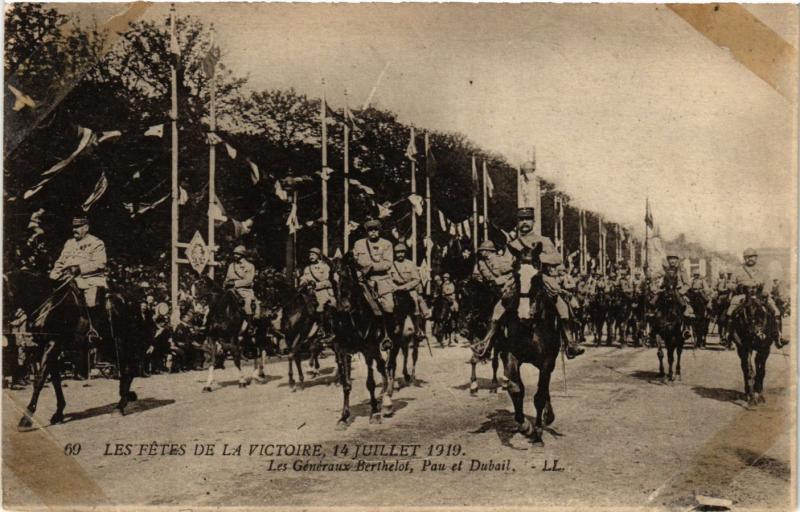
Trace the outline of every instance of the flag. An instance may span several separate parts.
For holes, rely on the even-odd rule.
[[[296,233],[301,227],[298,220],[297,215],[297,204],[293,202],[291,210],[287,219],[286,224],[288,226],[290,234]]]
[[[237,155],[237,150],[229,144],[225,142],[225,147],[229,157],[232,159],[236,159]]]
[[[448,224],[446,219],[442,211],[441,210],[437,210],[440,226],[442,231],[446,233],[448,232],[447,224]]]
[[[658,226],[654,226],[654,233],[650,236],[647,248],[647,259],[649,267],[654,271],[657,272],[661,269],[666,262],[666,253]]]
[[[411,194],[408,198],[409,202],[413,205],[414,212],[417,216],[421,216],[423,213],[423,198],[419,195],[415,194]]]
[[[433,177],[436,171],[436,167],[437,165],[432,149],[428,148],[426,155],[426,160],[425,165],[426,175],[429,177]]]
[[[396,240],[401,241],[402,239],[400,234],[396,227],[393,227],[391,231],[392,236],[396,239]]]
[[[388,202],[386,202],[382,204],[378,204],[379,213],[378,218],[384,218],[389,217],[392,213],[391,207],[391,203],[387,201]]]
[[[360,124],[361,124],[360,120],[355,116],[349,107],[346,102],[344,109],[344,119],[350,128],[353,133],[361,128]]]
[[[422,262],[418,268],[420,279],[424,287],[430,280],[430,269],[425,258]]]
[[[103,142],[108,139],[118,137],[122,135],[122,132],[118,130],[113,130],[115,131],[108,131],[102,132],[101,136],[100,137],[97,141],[98,144]]]
[[[104,194],[107,189],[108,185],[108,181],[104,172],[102,172],[100,177],[95,186],[92,192],[89,196],[84,202],[81,207],[84,212],[88,212],[92,205]]]
[[[141,178],[141,174],[140,170],[138,170],[133,174],[132,179],[136,179],[137,180]]]
[[[216,66],[220,58],[220,49],[213,41],[209,50],[206,54],[201,61],[201,66],[206,77],[210,78],[214,77]]]
[[[21,91],[9,84],[8,88],[15,97],[15,101],[12,110],[16,112],[22,110],[24,107],[35,108],[36,104],[34,100],[29,96],[21,92]]]
[[[224,142],[216,133],[212,132],[208,132],[207,135],[207,142],[210,146],[211,145],[219,144]]]
[[[368,195],[374,195],[375,193],[374,189],[365,185],[364,185],[358,180],[350,178],[349,181],[350,185],[351,185],[359,189]]]
[[[94,139],[94,134],[91,129],[83,127],[79,127],[79,132],[81,136],[78,147],[76,149],[69,157],[57,163],[49,169],[43,172],[41,176],[47,176],[55,174],[71,163]]]
[[[42,214],[45,212],[44,208],[39,208],[38,210],[32,213],[29,221],[28,228],[33,228],[37,227],[40,223]]]
[[[494,187],[493,183],[487,169],[484,164],[484,185],[487,191],[488,197],[493,197]]]
[[[351,221],[348,222],[348,233],[352,233],[353,232],[359,227],[359,223],[351,220]]]
[[[344,256],[343,255],[340,248],[338,247],[337,247],[332,259],[340,259]]]
[[[654,221],[650,207],[649,202],[649,198],[647,198],[646,201],[646,212],[645,219],[646,227],[652,229],[653,229],[654,225]]]
[[[321,172],[317,173],[321,178],[322,180],[327,181],[329,180],[330,176],[334,171],[332,168],[328,167],[324,167]]]
[[[148,204],[144,204],[139,207],[138,211],[131,213],[131,217],[142,214],[154,208],[167,200],[170,196],[170,194],[167,194],[160,199],[152,203]],[[132,204],[131,207],[132,210]]]
[[[464,233],[467,238],[471,238],[471,230],[470,221],[469,219],[465,219],[462,223],[462,228]]]
[[[145,131],[144,136],[152,136],[162,138],[164,133],[164,126],[165,125],[161,124],[151,126]]]
[[[248,234],[251,230],[253,225],[253,219],[251,218],[244,221],[239,221],[235,219],[231,218],[231,220],[234,226],[234,238],[239,238],[244,235]]]
[[[410,130],[410,137],[408,145],[405,152],[405,156],[411,161],[416,162],[416,160],[418,153],[415,140],[415,134],[413,126]]]
[[[222,205],[218,198],[215,198],[213,202],[209,206],[208,215],[216,222],[225,223],[228,219],[228,218]]]
[[[188,194],[186,190],[183,187],[179,186],[178,203],[180,206],[185,205],[188,201]]]
[[[275,183],[274,187],[276,196],[283,201],[288,201],[288,195],[286,191],[284,190],[280,181],[281,180],[276,180]]]
[[[254,185],[258,183],[260,179],[260,174],[258,166],[250,160],[248,159],[246,160],[250,168],[250,172],[251,180]]]

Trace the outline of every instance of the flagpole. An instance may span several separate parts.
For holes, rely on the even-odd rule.
[[[580,260],[579,265],[581,273],[586,273],[587,269],[587,266],[585,250],[585,237],[584,226],[585,218],[583,209],[578,209],[579,221],[579,254]]]
[[[171,48],[171,110],[170,114],[172,127],[171,138],[171,190],[172,194],[171,213],[171,313],[170,318],[171,324],[174,328],[179,322],[178,285],[178,243],[179,217],[178,204],[179,196],[178,173],[178,133],[177,120],[178,116],[177,87],[177,74],[178,56],[175,52],[177,48]],[[176,28],[176,14],[175,5],[171,4],[170,12],[171,44],[174,40]]]
[[[208,240],[209,250],[208,273],[209,278],[214,279],[215,259],[216,250],[215,239],[215,217],[213,208],[216,202],[215,181],[216,147],[215,141],[211,141],[209,152],[209,172],[208,195]],[[215,134],[216,128],[215,87],[215,68],[210,78],[210,105],[209,109],[210,113],[210,132]],[[213,50],[215,35],[214,25],[211,24],[211,52]]]
[[[648,257],[649,259],[648,240],[649,239],[647,215],[649,212],[649,196],[646,200],[645,230],[645,236],[644,245],[645,249],[644,262],[643,261],[644,267],[645,277],[649,277],[649,264]]]
[[[426,259],[428,267],[432,272],[432,259],[431,216],[432,206],[431,201],[430,178],[430,170],[431,168],[427,159],[430,158],[430,151],[429,134],[425,132],[424,146],[425,144],[426,168],[426,190],[425,194],[426,206],[426,241],[425,245],[426,251]],[[431,289],[431,279],[428,279],[426,286],[426,294],[430,295]]]
[[[473,227],[472,231],[473,245],[473,249],[474,253],[477,253],[478,245],[478,220],[477,197],[477,174],[476,159],[474,155],[472,157],[472,177],[473,181],[472,194],[472,205]]]
[[[484,240],[488,240],[488,227],[489,223],[488,204],[488,196],[487,187],[488,173],[485,160],[482,162],[483,186],[483,212],[484,217],[483,232],[483,236]]]
[[[416,212],[413,211],[413,206],[412,204],[411,225],[411,237],[412,243],[411,247],[412,251],[412,260],[416,266],[417,264],[417,225]],[[417,192],[416,179],[416,160],[411,158],[411,194],[415,196]],[[412,126],[410,129],[411,144],[416,147],[414,139],[415,139],[415,131]]]
[[[321,219],[322,225],[322,249],[323,256],[328,257],[328,222],[327,199],[327,183],[326,168],[328,167],[327,142],[326,102],[325,89],[325,79],[322,80],[323,89],[320,115],[321,119],[322,159],[321,184],[322,192],[322,215]]]
[[[599,251],[598,251],[600,271],[602,275],[605,275],[605,243],[603,229],[603,223],[602,219],[598,214],[598,222],[599,244]]]
[[[344,176],[344,196],[343,219],[343,255],[349,251],[349,219],[350,215],[349,208],[349,143],[350,131],[348,119],[345,119],[344,128],[344,148],[343,152],[344,160],[343,172]],[[345,112],[349,111],[347,99],[347,92],[345,89]]]

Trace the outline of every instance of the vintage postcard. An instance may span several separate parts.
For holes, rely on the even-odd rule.
[[[787,510],[796,508],[796,328],[798,7],[790,4],[518,4],[18,3],[4,5],[2,501],[7,510],[426,509]]]

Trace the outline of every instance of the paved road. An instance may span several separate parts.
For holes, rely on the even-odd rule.
[[[793,357],[774,351],[768,362],[766,404],[750,410],[740,396],[742,380],[737,355],[712,345],[712,350],[684,352],[682,381],[664,384],[658,379],[655,349],[599,347],[566,364],[566,390],[560,362],[551,387],[557,421],[545,433],[543,446],[536,446],[516,432],[509,396],[488,392],[490,365],[479,366],[481,390],[474,398],[468,392],[468,349],[457,347],[421,351],[418,385],[395,392],[396,414],[379,425],[370,425],[362,362],[354,361],[353,422],[346,431],[335,430],[342,394],[333,382],[333,357],[323,359],[323,374],[296,393],[289,392],[284,361],[268,365],[269,382],[239,389],[231,365],[218,376],[222,386],[210,394],[201,393],[205,373],[195,372],[138,379],[134,384],[140,399],[123,419],[112,412],[117,383],[97,378],[88,386],[69,380],[67,423],[18,434],[15,426],[30,391],[3,391],[4,491],[6,505],[95,504],[228,506],[391,505],[473,505],[650,507],[688,507],[697,493],[731,499],[739,507],[788,508],[791,502],[791,456],[794,410]],[[420,444],[415,454],[353,457],[356,444]],[[308,445],[311,456],[276,456],[247,454],[251,445]],[[159,455],[138,454],[141,443],[181,444],[186,454]],[[295,460],[353,465],[346,471],[295,471]],[[396,471],[355,471],[359,462],[400,461]],[[51,390],[45,389],[37,418],[46,423],[55,406]],[[522,373],[530,395],[537,371],[527,365]],[[193,455],[197,444],[215,444],[215,455]],[[428,456],[427,449],[451,445],[451,456]],[[131,445],[131,455],[112,455],[116,444]],[[64,456],[66,444],[81,445],[78,455]],[[229,452],[242,443],[242,455],[223,455],[226,442]],[[348,455],[333,455],[336,445],[348,445]],[[483,464],[484,471],[469,471],[474,459]],[[438,471],[423,470],[427,459]],[[535,414],[529,397],[525,412]],[[463,460],[460,472],[451,468]],[[543,471],[556,464],[560,471]]]

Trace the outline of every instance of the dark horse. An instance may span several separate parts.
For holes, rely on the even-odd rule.
[[[499,361],[502,360],[505,375],[507,365],[504,334],[504,326],[499,326],[494,337],[489,342],[489,346],[479,346],[480,342],[487,333],[494,306],[501,296],[500,290],[484,281],[472,278],[465,281],[462,291],[461,310],[465,325],[466,336],[473,348],[473,354],[470,360],[471,372],[469,389],[471,394],[476,394],[479,388],[477,380],[476,370],[477,364],[491,358],[492,364],[492,387],[489,389],[490,393],[496,393],[499,386],[497,375],[499,367]],[[503,389],[507,389],[507,381],[504,374]]]
[[[283,337],[289,351],[288,370],[289,386],[292,391],[296,391],[298,387],[294,379],[293,365],[297,367],[299,382],[299,389],[303,389],[305,377],[302,368],[302,360],[304,356],[310,356],[312,367],[312,375],[318,371],[320,366],[318,357],[323,348],[318,336],[314,336],[314,327],[319,317],[316,312],[317,304],[314,294],[313,284],[306,284],[296,289],[287,303],[281,308],[279,317],[274,321],[275,330]]]
[[[397,320],[391,337],[393,342],[388,357],[387,368],[389,383],[389,396],[392,397],[392,390],[400,388],[400,381],[396,379],[397,357],[401,351],[403,355],[403,385],[415,384],[416,378],[416,367],[420,342],[415,327],[413,317],[416,311],[414,300],[409,291],[402,290],[394,292],[395,306],[394,316]],[[411,374],[408,370],[408,362],[410,354],[412,361]]]
[[[40,355],[40,365],[34,380],[32,397],[19,424],[20,429],[31,429],[39,397],[48,377],[52,380],[57,402],[56,411],[50,419],[51,424],[63,422],[66,403],[61,384],[61,361],[65,351],[78,347],[85,348],[87,344],[94,343],[101,357],[115,364],[119,375],[119,401],[116,408],[123,415],[129,402],[137,399],[136,393],[130,390],[132,382],[144,357],[145,343],[138,337],[142,330],[137,305],[114,292],[98,293],[98,300],[104,305],[102,325],[94,325],[90,319],[83,295],[73,280],[64,281],[53,291],[52,282],[46,277],[32,272],[18,271],[6,275],[6,300],[27,312],[31,320],[42,319],[31,329]]]
[[[752,287],[746,290],[746,295],[743,302],[734,313],[731,319],[731,330],[733,339],[739,355],[744,381],[744,394],[750,406],[765,402],[763,395],[763,385],[766,369],[766,362],[770,353],[772,341],[777,333],[770,333],[769,322],[769,313],[765,304],[758,299],[756,289]]]
[[[694,317],[690,322],[695,343],[695,347],[703,349],[706,345],[706,338],[708,334],[710,319],[710,309],[708,300],[705,295],[701,290],[691,289],[687,293],[687,297],[694,313]]]
[[[521,319],[518,314],[520,293],[515,293],[515,303],[506,312],[508,327],[508,338],[506,346],[508,350],[507,363],[508,391],[514,406],[514,415],[520,432],[531,437],[535,443],[542,443],[543,426],[552,424],[555,419],[549,391],[551,377],[554,370],[561,345],[558,322],[560,321],[555,305],[555,300],[547,293],[541,272],[531,279],[529,288],[533,298],[533,307],[529,319]],[[537,413],[535,424],[531,425],[525,416],[523,407],[525,388],[521,378],[520,366],[524,363],[532,364],[539,369],[538,387],[533,400]],[[515,271],[516,288],[520,290],[523,277]]]
[[[211,356],[208,377],[203,392],[209,392],[213,391],[215,362],[219,351],[223,354],[228,350],[233,357],[234,363],[239,372],[238,387],[243,388],[249,384],[249,380],[245,378],[242,368],[242,326],[245,318],[245,314],[239,297],[233,289],[224,289],[206,275],[196,282],[199,297],[206,302],[209,308],[206,323],[206,337]]]
[[[662,342],[658,342],[659,375],[664,381],[667,376],[671,382],[676,378],[681,381],[681,356],[684,345],[684,339],[682,329],[684,308],[679,299],[677,278],[673,276],[665,276],[661,292],[656,302],[654,324],[656,336],[661,338],[667,349],[668,363],[668,376],[664,374]],[[675,376],[673,374],[673,363],[676,363]],[[675,358],[677,352],[677,361]]]
[[[376,385],[373,370],[373,364],[383,378],[382,398],[384,416],[391,416],[393,412],[391,400],[388,394],[388,384],[386,364],[381,353],[380,345],[385,336],[384,327],[390,328],[393,319],[384,320],[374,312],[365,295],[367,285],[362,282],[359,276],[351,253],[346,253],[344,257],[333,262],[333,272],[336,283],[335,290],[337,304],[333,314],[334,348],[338,369],[339,380],[343,391],[343,407],[337,428],[345,428],[349,425],[351,416],[349,399],[352,387],[351,372],[352,354],[359,353],[363,355],[367,368],[366,386],[370,394],[370,423],[381,423],[381,410],[375,395]]]

